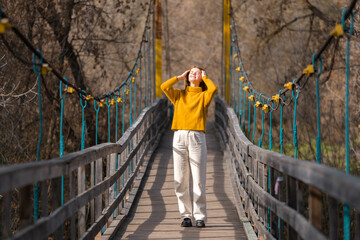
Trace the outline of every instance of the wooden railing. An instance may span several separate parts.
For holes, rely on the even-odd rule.
[[[119,141],[115,143],[103,143],[78,152],[71,153],[60,158],[32,163],[13,165],[0,168],[1,218],[1,230],[0,239],[47,239],[51,237],[55,239],[92,239],[102,231],[104,236],[110,237],[107,230],[111,231],[119,226],[129,209],[148,163],[153,152],[165,127],[170,122],[167,115],[168,105],[166,99],[158,99],[150,106],[144,109],[133,125],[129,127]],[[59,180],[63,176],[67,191],[64,195],[65,200],[63,205],[54,207],[54,203],[59,193],[59,184],[52,184],[52,192],[48,194],[47,187],[44,188],[46,193],[40,196],[40,217],[35,223],[31,220],[24,226],[23,219],[14,212],[14,205],[19,204],[18,190],[29,185],[31,190],[36,182],[41,186],[46,186],[53,181]],[[32,201],[25,205],[32,210]],[[50,214],[46,213],[51,208]],[[111,225],[111,221],[116,224]]]
[[[247,230],[251,225],[259,238],[268,239],[296,239],[300,237],[304,239],[341,239],[342,225],[341,219],[344,202],[350,206],[352,227],[350,235],[356,239],[360,239],[360,220],[359,216],[360,206],[360,178],[346,174],[342,171],[312,162],[297,159],[257,147],[246,138],[239,126],[239,122],[235,113],[222,99],[216,98],[216,104],[215,117],[217,132],[225,149],[226,157],[230,168],[239,216]],[[274,189],[277,180],[279,185],[279,193],[275,196]],[[270,183],[268,180],[270,173]]]

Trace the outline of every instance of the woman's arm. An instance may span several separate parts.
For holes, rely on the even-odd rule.
[[[168,98],[174,105],[175,103],[175,102],[179,97],[181,90],[179,89],[174,89],[172,86],[178,82],[178,81],[183,80],[186,78],[186,75],[189,71],[190,70],[186,71],[183,74],[176,77],[174,77],[161,84],[160,88],[161,88]]]
[[[181,90],[177,89],[174,89],[172,86],[178,82],[178,77],[174,76],[176,77],[171,78],[165,82],[160,85],[161,89],[172,103],[175,104],[176,99],[178,99],[179,95]]]
[[[211,102],[217,91],[217,89],[213,82],[204,74],[202,78],[202,79],[206,85],[207,86],[207,90],[205,92],[205,108],[207,108]]]

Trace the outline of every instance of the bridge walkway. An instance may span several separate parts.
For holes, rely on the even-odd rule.
[[[123,227],[118,230],[115,239],[212,239],[216,238],[223,239],[246,239],[246,235],[238,216],[234,202],[233,191],[231,187],[230,175],[218,141],[215,135],[214,123],[208,123],[206,136],[207,138],[208,156],[207,163],[207,209],[208,217],[206,228],[184,228],[180,226],[181,220],[179,215],[177,201],[174,190],[173,175],[172,148],[172,141],[173,131],[169,130],[164,134],[158,147],[154,155],[153,161],[149,168],[144,185],[141,189],[133,207]]]

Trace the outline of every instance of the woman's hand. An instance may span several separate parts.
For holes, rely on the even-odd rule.
[[[189,70],[186,71],[182,74],[178,76],[177,75],[178,80],[185,80],[186,79],[186,75],[191,71]]]
[[[205,71],[203,69],[202,71],[202,78],[206,75],[207,75]]]

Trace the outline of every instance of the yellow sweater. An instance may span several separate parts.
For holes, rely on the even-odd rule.
[[[171,87],[179,81],[177,77],[174,77],[168,80],[161,85],[162,90],[174,105],[174,116],[171,130],[196,130],[206,132],[206,125],[207,109],[217,90],[216,86],[213,83],[205,74],[202,79],[207,87],[207,91],[202,91],[202,87],[193,87],[187,86],[185,90],[177,89]]]

